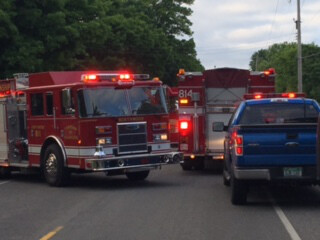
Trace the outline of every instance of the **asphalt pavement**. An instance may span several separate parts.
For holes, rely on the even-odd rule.
[[[72,181],[68,187],[60,188],[50,187],[36,175],[32,175],[16,173],[8,180],[0,179],[0,240],[32,240],[36,239],[47,240],[93,239],[97,240],[114,239],[144,240],[155,239],[167,240],[235,239],[240,240],[257,239],[261,240],[270,239],[296,239],[320,240],[320,187],[253,187],[248,196],[248,204],[244,206],[233,206],[230,201],[230,188],[223,186],[221,174],[211,171],[183,171],[178,164],[174,166],[166,166],[161,170],[152,171],[146,181],[140,182],[130,182],[125,176],[107,177],[102,173],[72,175]]]

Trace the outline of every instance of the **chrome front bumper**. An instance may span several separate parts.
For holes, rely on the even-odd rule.
[[[101,158],[97,157],[88,159],[85,159],[85,169],[91,171],[99,171],[120,170],[125,170],[125,169],[134,171],[139,168],[148,169],[153,169],[160,168],[162,165],[175,164],[179,163],[183,158],[183,154],[179,152],[166,152],[168,153],[147,154],[129,155],[113,157],[108,158],[106,157]]]

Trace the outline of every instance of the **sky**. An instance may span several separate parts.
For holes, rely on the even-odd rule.
[[[195,0],[192,7],[193,13],[190,19],[193,23],[192,27],[193,35],[196,45],[197,57],[206,69],[225,67],[229,67],[249,69],[249,64],[252,54],[258,50],[267,48],[275,43],[292,42],[296,42],[297,31],[294,20],[297,20],[297,0]],[[301,19],[302,43],[307,44],[312,42],[320,46],[320,0],[300,0],[301,12]]]

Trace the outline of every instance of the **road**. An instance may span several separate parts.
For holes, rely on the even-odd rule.
[[[128,239],[132,240],[157,239],[191,240],[212,239],[257,239],[261,240],[270,239],[305,239],[316,240],[320,239],[320,187],[282,187],[274,188],[262,187],[251,189],[246,206],[233,206],[230,202],[230,189],[222,184],[222,175],[209,171],[197,172],[199,171],[183,172],[179,166],[165,166],[161,171],[153,171],[145,182],[131,182],[123,176],[107,177],[101,173],[77,175],[73,175],[70,186],[63,188],[54,188],[47,185],[36,175],[14,174],[10,180],[0,180],[0,204],[1,208],[0,223],[0,240],[31,240],[38,239],[47,240],[94,239],[98,240],[113,239]]]

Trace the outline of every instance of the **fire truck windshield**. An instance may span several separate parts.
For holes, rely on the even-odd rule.
[[[81,117],[94,117],[117,116],[143,115],[150,114],[158,114],[167,113],[164,95],[161,87],[134,87],[130,89],[119,89],[117,90],[109,88],[101,88],[83,89],[78,91],[79,112]]]

